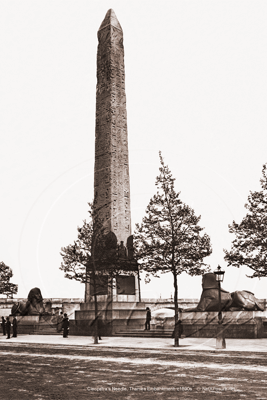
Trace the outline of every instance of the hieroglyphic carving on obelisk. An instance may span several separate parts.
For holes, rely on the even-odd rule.
[[[95,148],[95,160],[94,193],[95,206],[99,213],[101,219],[104,223],[107,231],[114,232],[119,243],[123,241],[125,246],[127,239],[131,234],[130,194],[127,125],[124,60],[123,32],[119,22],[113,10],[111,8],[107,13],[98,31],[97,72],[96,113]]]

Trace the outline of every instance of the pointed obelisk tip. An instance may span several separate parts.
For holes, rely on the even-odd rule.
[[[107,12],[105,17],[99,29],[100,30],[106,27],[107,26],[111,25],[118,29],[122,30],[121,26],[119,22],[113,9],[109,9]]]

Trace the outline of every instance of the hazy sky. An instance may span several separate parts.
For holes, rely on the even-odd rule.
[[[267,56],[267,1],[174,0],[162,1],[87,1],[49,0],[0,1],[0,124],[1,140],[0,153],[1,197],[0,220],[0,259],[12,268],[14,273],[13,282],[19,285],[18,297],[25,297],[32,287],[39,286],[44,297],[84,297],[84,285],[65,279],[59,268],[61,261],[60,248],[73,242],[77,236],[77,229],[87,217],[88,203],[93,196],[97,32],[108,9],[113,8],[124,32],[124,39],[131,192],[132,227],[141,220],[149,200],[155,192],[155,179],[158,173],[160,149],[176,180],[175,187],[181,194],[181,199],[195,209],[196,214],[202,216],[200,223],[211,238],[213,253],[206,261],[215,269],[219,263],[226,271],[223,287],[227,290],[249,289],[260,298],[266,298],[267,279],[247,279],[248,269],[227,268],[223,258],[223,248],[229,249],[233,238],[228,231],[228,224],[241,221],[246,212],[244,207],[250,190],[259,190],[262,166],[267,160]],[[141,283],[142,296],[146,298],[170,297],[173,286],[171,277],[163,276],[148,285]],[[179,279],[179,298],[199,298],[201,291],[201,278],[182,275]]]

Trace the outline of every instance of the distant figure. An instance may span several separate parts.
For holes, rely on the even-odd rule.
[[[6,319],[6,327],[7,339],[10,339],[11,325],[9,318],[8,316]]]
[[[6,335],[6,321],[4,317],[2,317],[2,322],[1,323],[2,327],[3,335]]]
[[[13,319],[13,337],[17,337],[17,320],[15,316]]]
[[[145,326],[145,330],[150,330],[151,313],[151,312],[148,306],[146,309],[146,319]]]
[[[63,330],[63,337],[66,338],[68,337],[69,325],[69,318],[68,318],[66,313],[64,313],[64,316],[62,324]]]

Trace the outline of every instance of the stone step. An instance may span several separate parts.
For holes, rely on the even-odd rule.
[[[35,335],[62,335],[62,332],[53,331],[43,330],[41,331],[34,331],[30,334]]]
[[[115,332],[114,336],[129,337],[141,337],[146,338],[144,337],[151,338],[171,338],[173,333],[173,330],[144,330],[132,329],[130,330],[119,330]]]
[[[141,319],[145,320],[146,318],[146,311],[144,310],[127,310],[123,309],[119,310],[113,309],[112,311],[110,310],[106,311],[102,310],[102,318],[113,320],[118,319]],[[95,317],[95,311],[93,310],[83,310],[81,311],[75,311],[75,319],[94,319]]]
[[[106,302],[98,302],[98,309],[99,311],[104,310],[129,310],[127,311],[136,310],[145,310],[146,308],[146,304],[142,302],[121,302],[115,301],[110,303]],[[80,305],[80,309],[81,311],[90,310],[94,311],[95,307],[95,306],[94,302],[91,302],[87,303],[81,303]]]
[[[52,335],[61,334],[61,333],[57,331],[57,325],[55,324],[51,324],[44,323],[40,324],[36,324],[34,325],[33,334],[46,335]]]

